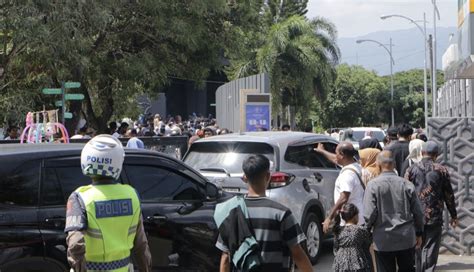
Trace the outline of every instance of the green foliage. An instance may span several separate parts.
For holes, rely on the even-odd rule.
[[[424,104],[423,81],[423,70],[415,69],[394,74],[394,99],[392,104],[390,93],[390,76],[381,77],[359,66],[351,66],[344,64],[337,67],[337,78],[332,86],[325,102],[321,105],[313,105],[312,119],[317,120],[318,125],[326,127],[374,126],[389,125],[391,122],[391,107],[393,104],[395,115],[395,124],[408,123],[415,127],[424,127]],[[429,103],[431,105],[431,94],[428,95]],[[443,78],[440,72],[438,77]]]
[[[303,16],[307,13],[307,6],[308,0],[268,0],[264,7],[265,13],[265,20],[267,25],[271,25],[275,23],[281,22],[287,19],[292,16],[296,15]]]
[[[9,118],[4,114],[15,112],[15,116],[23,116],[27,110],[40,110],[43,103],[50,107],[55,98],[38,95],[42,87],[58,87],[63,80],[79,81],[82,85],[80,90],[86,97],[82,105],[73,101],[69,108],[77,113],[84,112],[89,124],[103,131],[110,118],[128,112],[137,112],[130,108],[137,107],[132,98],[142,94],[155,94],[169,82],[169,76],[192,78],[198,81],[206,78],[210,71],[220,69],[222,44],[225,44],[225,24],[228,8],[225,0],[196,1],[179,0],[109,1],[76,0],[78,1],[3,1],[0,9],[3,16],[0,28],[3,49],[0,53],[4,72],[0,77],[0,103],[2,119]],[[17,109],[11,106],[16,99],[25,102]]]
[[[335,26],[323,18],[305,19],[308,0],[214,0],[198,1],[178,0],[104,1],[82,0],[58,1],[2,0],[0,7],[0,122],[22,122],[27,111],[41,110],[45,106],[52,109],[58,97],[42,95],[40,89],[47,87],[59,87],[62,81],[79,81],[82,87],[73,91],[86,95],[83,102],[68,102],[68,110],[78,115],[83,112],[89,124],[103,132],[109,120],[125,116],[134,117],[138,114],[136,98],[142,95],[156,96],[170,81],[170,77],[182,77],[202,81],[213,71],[225,71],[230,80],[266,71],[270,75],[273,99],[273,111],[278,112],[288,105],[291,110],[291,117],[305,127],[313,120],[318,127],[333,127],[390,123],[390,101],[389,77],[379,77],[374,73],[357,66],[342,65],[335,69],[340,57]],[[416,126],[423,124],[423,81],[420,69],[395,74],[395,107],[397,122],[409,122]]]
[[[395,114],[395,123],[409,123],[413,126],[418,127],[424,127],[424,92],[423,69],[412,69],[412,70],[400,72],[394,74],[394,103],[393,103]],[[428,95],[428,108],[431,108],[432,96],[430,91],[431,89],[431,82],[428,78],[428,91],[430,92]],[[437,74],[438,87],[442,86],[444,76],[440,70]],[[385,76],[384,79],[389,85],[390,80],[390,76]],[[386,113],[387,119],[389,116],[388,110]]]
[[[359,66],[351,66],[345,64],[337,66],[337,77],[327,97],[326,101],[322,104],[320,113],[322,117],[320,120],[324,127],[341,127],[367,125],[372,124],[378,121],[379,117],[378,113],[384,105],[376,104],[376,98],[383,96],[383,92],[387,87],[384,81],[373,72],[366,70]]]
[[[289,106],[294,109],[293,116],[305,123],[308,118],[311,108],[312,97],[324,98],[335,76],[335,65],[338,61],[340,53],[336,43],[336,32],[334,26],[322,18],[310,20],[299,15],[292,15],[279,22],[270,25],[264,36],[256,39],[253,43],[248,43],[244,54],[238,55],[233,55],[228,73],[231,78],[238,78],[254,74],[258,72],[265,72],[270,75],[273,106],[273,111],[279,111],[282,107]]]

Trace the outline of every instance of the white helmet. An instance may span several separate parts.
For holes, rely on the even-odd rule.
[[[101,176],[110,177],[114,179],[118,179],[122,169],[125,153],[121,142],[116,138],[106,134],[102,134],[91,139],[84,147],[81,154],[81,166],[83,174],[89,176]]]

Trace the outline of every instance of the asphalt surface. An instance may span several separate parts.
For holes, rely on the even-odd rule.
[[[334,258],[333,251],[333,241],[332,239],[328,239],[323,242],[322,251],[317,263],[314,267],[314,271],[324,272],[328,272],[332,271],[332,266]]]
[[[464,272],[474,272],[474,256],[462,256],[454,255],[444,254],[439,256],[436,272],[442,272],[444,271],[449,272],[459,271]],[[314,271],[323,272],[332,272],[332,266],[334,258],[332,248],[333,250],[333,244],[332,240],[324,240],[323,245],[322,252],[317,264],[314,266]]]

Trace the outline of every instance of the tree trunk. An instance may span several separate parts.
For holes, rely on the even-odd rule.
[[[291,130],[295,130],[296,129],[296,125],[295,112],[294,106],[290,106],[289,104],[288,108],[289,116],[289,122],[291,129]]]

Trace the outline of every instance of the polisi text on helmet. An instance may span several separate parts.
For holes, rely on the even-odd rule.
[[[110,164],[112,163],[112,159],[110,158],[104,158],[93,156],[87,156],[87,161],[90,162],[104,164]]]

